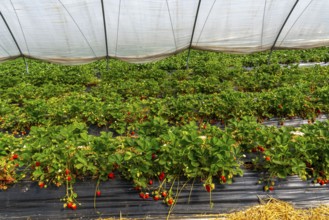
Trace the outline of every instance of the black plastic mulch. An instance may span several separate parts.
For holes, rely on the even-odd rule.
[[[37,185],[37,183],[25,182],[18,183],[6,191],[0,192],[0,219],[92,219],[102,217],[120,217],[118,216],[133,218],[164,219],[168,216],[169,207],[161,201],[155,201],[151,198],[147,200],[142,200],[139,196],[139,192],[135,190],[131,184],[119,178],[101,183],[100,187],[102,195],[96,199],[96,208],[94,208],[94,197],[96,182],[92,181],[79,182],[75,184],[75,190],[79,196],[78,199],[81,204],[76,211],[63,208],[63,203],[59,199],[65,195],[65,187],[50,187],[46,189],[40,189]],[[260,174],[246,169],[244,177],[235,177],[232,185],[216,185],[216,189],[211,193],[213,205],[212,209],[210,205],[210,195],[204,188],[201,182],[193,183],[193,189],[191,193],[192,182],[188,184],[181,192],[174,208],[170,219],[179,219],[186,215],[190,216],[204,214],[214,214],[227,213],[245,208],[260,203],[260,198],[265,199],[269,196],[282,200],[292,202],[296,207],[303,208],[326,203],[329,203],[329,187],[302,181],[297,176],[291,176],[286,180],[276,182],[275,189],[273,192],[263,192],[263,184],[257,184]],[[182,186],[183,182],[179,184]]]

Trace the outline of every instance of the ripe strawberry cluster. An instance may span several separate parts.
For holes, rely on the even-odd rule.
[[[152,197],[154,201],[160,201],[158,200],[163,199],[166,204],[170,206],[174,204],[175,200],[170,196],[169,196],[167,191],[161,191],[163,192],[157,191],[153,191],[152,193]],[[146,192],[140,192],[139,195],[140,198],[144,200],[146,200],[150,198],[150,193]],[[141,188],[136,188],[139,189]]]
[[[262,146],[258,146],[253,148],[252,147],[252,151],[253,153],[260,152],[262,153],[265,152],[265,148]]]
[[[329,183],[329,180],[325,178],[319,178],[321,177],[317,178],[316,182],[320,184],[322,186]]]
[[[11,160],[17,160],[19,158],[18,154],[13,154],[10,159]]]
[[[211,182],[212,183],[207,183],[203,185],[208,193],[209,192],[210,192],[214,190],[215,188],[215,184]],[[225,184],[227,181],[227,179],[225,175],[221,175],[219,179],[219,181],[221,184]],[[228,178],[230,179],[231,177],[229,174]]]
[[[77,204],[72,202],[68,202],[67,204],[67,208],[71,209],[72,210],[76,210],[77,208]]]
[[[65,171],[66,179],[69,183],[72,179],[72,178],[70,174],[71,173],[69,169],[66,169]]]
[[[252,151],[254,153],[258,152],[263,153],[265,152],[265,148],[264,147],[259,145],[259,146],[252,148],[251,152]],[[264,158],[266,161],[270,161],[271,159],[271,157],[269,156],[264,156]]]
[[[152,198],[153,198],[154,201],[158,201],[162,199],[164,202],[165,203],[169,206],[173,205],[175,202],[175,201],[172,196],[170,192],[169,194],[166,190],[161,189],[162,183],[159,188],[157,190],[153,190],[151,194],[151,196],[149,192],[145,191],[142,190],[142,187],[138,186],[136,186],[134,190],[139,191],[139,197],[144,200],[146,200]],[[164,172],[161,172],[158,176],[159,180],[163,183],[162,181],[164,180],[166,176]],[[149,187],[151,187],[154,183],[153,179],[149,179],[148,182]],[[153,155],[152,156],[153,158]]]

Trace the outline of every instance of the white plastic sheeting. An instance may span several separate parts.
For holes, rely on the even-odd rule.
[[[236,53],[248,53],[267,50],[273,48],[309,48],[329,45],[329,0],[197,0],[103,0],[104,10],[104,21],[102,10],[102,0],[0,0],[0,7],[0,61],[11,59],[22,56],[45,60],[58,63],[71,64],[86,63],[109,56],[132,62],[145,62],[163,58],[170,55],[191,47],[196,49],[231,52]],[[198,16],[196,17],[199,1],[200,5]],[[106,41],[109,46],[106,51]],[[107,36],[105,40],[105,29]]]

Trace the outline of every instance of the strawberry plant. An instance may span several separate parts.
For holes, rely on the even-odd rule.
[[[30,177],[43,190],[52,184],[66,189],[62,199],[66,208],[76,210],[80,204],[74,188],[76,183],[87,178],[96,181],[94,198],[101,196],[100,182],[112,181],[118,177],[131,181],[142,199],[160,201],[172,208],[178,200],[179,190],[175,190],[181,178],[187,182],[197,179],[203,182],[205,194],[218,190],[217,184],[228,184],[234,182],[234,176],[243,174],[241,167],[244,161],[253,159],[253,167],[266,174],[261,180],[267,192],[275,191],[275,179],[297,174],[304,180],[309,179],[320,185],[326,185],[329,178],[327,141],[328,122],[314,122],[317,116],[328,113],[328,67],[318,66],[300,69],[294,62],[313,60],[328,60],[327,47],[314,50],[288,51],[276,51],[272,57],[273,65],[266,65],[268,53],[256,53],[249,56],[207,52],[193,51],[189,70],[184,69],[186,52],[155,63],[133,65],[114,60],[111,64],[111,71],[101,71],[106,67],[104,62],[94,63],[82,66],[60,66],[31,60],[30,74],[22,75],[14,60],[0,65],[0,188],[4,189],[24,178]],[[310,124],[299,129],[268,127],[259,124],[274,117],[281,122],[298,117],[309,119]],[[293,64],[286,67],[279,63]],[[91,135],[93,128],[98,135]],[[247,158],[243,160],[243,154],[248,154]]]
[[[21,141],[11,135],[7,134],[0,133],[0,140],[1,138],[0,145],[0,189],[5,190],[11,185],[24,178],[26,174],[24,172],[21,168],[24,164],[24,157],[19,149],[22,148],[24,149],[24,146]]]
[[[310,177],[314,177],[315,179],[320,178],[324,180],[329,179],[329,172],[328,165],[329,159],[327,155],[328,151],[328,143],[327,138],[329,134],[328,131],[328,122],[320,123],[318,122],[312,125],[303,126],[300,132],[303,136],[297,136],[300,143],[304,144],[307,149],[309,153],[309,157],[306,161],[307,170]]]
[[[275,178],[279,178],[284,179],[291,175],[297,175],[306,181],[307,170],[306,169],[306,161],[309,161],[310,157],[309,152],[305,144],[297,143],[296,137],[291,134],[291,129],[287,129],[283,127],[278,132],[274,139],[271,138],[268,142],[269,146],[264,152],[264,153],[253,159],[253,163],[256,164],[266,171],[268,175],[268,178],[266,178],[266,182],[271,182]]]
[[[125,178],[128,179],[133,180],[134,184],[143,188],[146,188],[154,183],[150,184],[149,180],[157,176],[157,172],[161,171],[152,160],[152,153],[157,152],[159,146],[159,142],[154,138],[140,136],[137,138],[130,138],[124,139],[123,145],[125,146],[125,151],[123,155],[122,154],[124,163],[120,167],[120,171]]]

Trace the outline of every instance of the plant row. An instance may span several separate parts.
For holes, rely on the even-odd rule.
[[[135,124],[144,120],[148,117],[160,116],[171,125],[185,124],[191,121],[208,122],[212,124],[223,123],[232,118],[240,119],[245,116],[254,116],[260,121],[275,117],[282,119],[300,117],[313,121],[319,114],[328,112],[329,101],[328,94],[329,67],[298,68],[294,67],[286,68],[275,65],[261,67],[251,71],[245,71],[240,75],[230,71],[215,72],[211,73],[204,70],[204,76],[191,70],[180,70],[171,74],[163,70],[156,69],[136,71],[136,65],[132,70],[122,71],[127,66],[123,64],[98,78],[91,72],[86,71],[91,67],[74,67],[62,70],[56,69],[52,65],[36,64],[35,69],[39,65],[39,70],[23,76],[13,75],[3,75],[5,84],[1,87],[0,104],[0,129],[10,131],[14,133],[27,133],[31,126],[60,125],[81,122],[91,125],[104,126],[112,129],[119,134],[128,133]],[[45,72],[42,67],[48,67],[55,72]]]
[[[179,127],[171,126],[161,118],[154,118],[141,123],[129,136],[119,136],[115,137],[110,133],[103,132],[100,136],[88,135],[86,125],[82,123],[75,123],[65,126],[32,127],[29,136],[20,139],[8,134],[1,133],[0,170],[1,189],[5,189],[10,185],[27,178],[38,182],[39,188],[45,188],[50,185],[65,186],[67,190],[63,196],[64,206],[78,204],[78,196],[74,191],[74,182],[90,178],[95,179],[96,189],[95,195],[101,196],[100,181],[107,181],[118,175],[127,180],[132,182],[142,199],[153,197],[155,201],[162,199],[169,205],[174,204],[177,199],[177,192],[172,190],[175,181],[183,178],[187,181],[199,180],[204,183],[205,191],[212,192],[217,184],[230,184],[234,182],[234,176],[243,175],[242,167],[246,153],[252,160],[254,169],[265,173],[264,178],[265,190],[274,190],[273,182],[278,178],[285,178],[290,175],[298,175],[303,180],[316,180],[322,185],[326,183],[329,175],[329,123],[325,122],[305,125],[300,128],[283,127],[279,128],[260,125],[254,118],[247,117],[240,120],[231,120],[224,130],[206,123],[199,125],[193,122]]]
[[[166,120],[172,125],[185,124],[191,121],[204,122],[208,122],[212,124],[225,123],[229,119],[234,118],[239,119],[245,116],[252,116],[257,117],[260,122],[267,119],[275,117],[279,117],[283,120],[287,118],[302,117],[313,121],[319,114],[328,112],[329,101],[328,96],[329,86],[324,86],[321,90],[315,91],[312,95],[303,93],[299,88],[279,88],[270,92],[256,93],[245,93],[233,90],[229,90],[216,94],[193,94],[179,95],[175,97],[155,98],[139,99],[141,98],[131,98],[124,100],[119,96],[114,95],[101,98],[88,93],[71,92],[62,96],[45,99],[23,99],[22,102],[14,104],[8,100],[0,100],[0,128],[14,132],[22,132],[26,134],[31,126],[39,126],[69,124],[73,122],[83,122],[100,126],[104,126],[113,129],[116,133],[125,134],[135,127],[138,123],[145,120],[149,117],[159,116]]]

